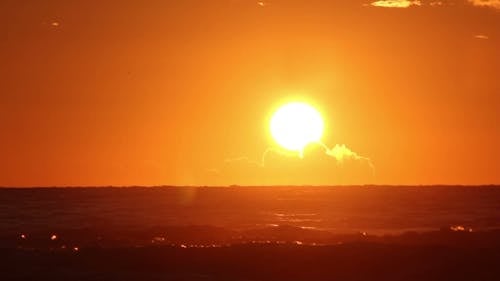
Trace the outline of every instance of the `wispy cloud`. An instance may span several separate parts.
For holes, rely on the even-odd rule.
[[[325,149],[325,153],[330,156],[335,158],[338,163],[341,164],[346,160],[350,160],[363,161],[367,163],[370,167],[372,171],[373,175],[375,172],[375,168],[370,158],[362,156],[353,151],[349,149],[346,145],[342,144],[341,145],[337,144],[332,148],[328,148],[325,144],[321,144],[324,148]]]
[[[269,2],[265,1],[257,1],[257,5],[261,7],[269,6],[270,4]]]
[[[277,148],[268,148],[262,155],[261,160],[257,161],[247,157],[237,157],[225,159],[221,166],[213,169],[208,169],[200,175],[200,182],[221,185],[239,184],[246,185],[303,184],[321,185],[336,184],[361,184],[372,183],[375,179],[375,168],[370,159],[353,151],[343,144],[337,144],[331,148],[320,142],[309,145],[303,155],[296,152],[287,151]]]
[[[247,157],[236,157],[232,158],[227,158],[223,161],[228,164],[231,163],[236,163],[243,162],[256,166],[263,166],[263,164],[256,161],[251,160]]]
[[[463,5],[472,5],[478,7],[485,7],[500,10],[500,0],[467,0],[462,2],[458,1],[444,1],[436,0],[432,1],[408,0],[381,0],[377,1],[373,1],[368,4],[363,4],[363,6],[368,6],[388,8],[409,8],[415,6],[422,6],[433,7]]]
[[[422,6],[421,1],[415,0],[416,1],[402,0],[382,0],[378,1],[375,1],[370,4],[371,6],[389,8],[407,8],[413,6]]]
[[[442,6],[445,4],[441,1],[433,1],[428,4],[431,6]]]
[[[474,38],[479,39],[485,40],[490,38],[489,37],[485,35],[479,34],[477,35],[475,35]]]
[[[467,1],[475,6],[486,7],[488,7],[500,10],[500,0],[469,0]]]

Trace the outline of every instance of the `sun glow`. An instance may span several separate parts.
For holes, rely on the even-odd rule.
[[[281,106],[273,115],[271,119],[270,126],[271,135],[280,146],[291,151],[297,151],[302,156],[303,149],[309,144],[315,142],[319,142],[322,136],[324,127],[323,119],[318,111],[308,104],[299,102],[293,102]]]

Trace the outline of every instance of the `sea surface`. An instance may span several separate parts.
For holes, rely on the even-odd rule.
[[[337,187],[234,187],[202,187],[58,188],[0,189],[0,280],[208,280],[308,280],[371,280],[375,281],[418,280],[473,280],[500,281],[500,187],[385,187],[381,186]]]
[[[32,188],[22,189],[0,188],[0,233],[25,233],[45,231],[49,232],[55,229],[92,229],[97,232],[102,229],[137,230],[165,226],[212,226],[235,230],[244,230],[280,226],[291,226],[306,229],[326,230],[335,233],[349,233],[364,232],[378,234],[436,230],[460,225],[470,230],[486,230],[500,227],[500,188],[493,186],[473,187],[451,186],[403,187],[394,186],[293,187],[134,187],[122,188],[106,187],[84,188]]]

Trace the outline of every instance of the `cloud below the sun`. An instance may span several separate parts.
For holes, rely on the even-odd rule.
[[[267,149],[259,161],[246,157],[227,158],[219,167],[207,170],[201,176],[199,181],[213,185],[315,185],[360,184],[367,184],[374,183],[375,178],[373,165],[370,159],[359,155],[344,145],[339,145],[329,148],[322,144],[307,146],[302,157],[297,154],[275,149]]]
[[[345,163],[343,162],[347,160],[362,161],[366,163],[370,166],[371,169],[373,174],[375,174],[375,168],[370,158],[363,156],[360,155],[353,151],[349,149],[346,145],[342,144],[341,145],[337,144],[333,148],[329,148],[325,146],[325,153],[330,156],[334,157],[337,161],[340,164]]]

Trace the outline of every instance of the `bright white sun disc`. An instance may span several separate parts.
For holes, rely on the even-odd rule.
[[[302,152],[305,146],[313,142],[319,142],[322,136],[324,125],[323,120],[319,112],[311,106],[305,103],[293,102],[281,106],[273,115],[271,119],[270,126],[271,134],[274,139],[279,145],[288,150],[297,151]]]

